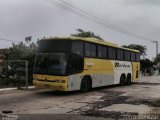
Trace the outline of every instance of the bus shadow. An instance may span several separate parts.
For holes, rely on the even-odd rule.
[[[159,86],[160,84],[160,83],[155,83],[157,82],[153,83],[155,82],[135,82],[132,84],[139,85],[148,85]]]
[[[42,91],[44,90],[36,92],[36,94],[40,95],[41,96],[52,96],[57,97],[55,96],[59,97],[70,96],[82,95],[80,94],[84,95],[89,94],[95,92],[103,92],[101,91],[106,90],[112,88],[120,87],[124,87],[126,86],[115,85],[111,85],[109,86],[105,86],[101,87],[93,88],[90,90],[86,92],[76,91],[70,91],[64,92],[66,91],[60,91],[46,90]]]

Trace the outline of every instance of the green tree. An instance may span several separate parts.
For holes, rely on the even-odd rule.
[[[75,29],[79,32],[75,34],[71,34],[71,36],[78,37],[85,37],[83,38],[88,37],[93,37],[98,39],[103,40],[99,35],[95,35],[95,33],[94,32],[86,31],[85,31],[81,29]]]
[[[152,72],[154,63],[148,59],[146,58],[144,59],[143,59],[140,61],[141,65],[141,69],[142,73],[149,73],[149,75],[153,74],[150,72]]]
[[[142,71],[146,71],[144,70],[150,71],[153,66],[153,62],[146,58],[144,57],[148,54],[146,54],[147,49],[146,46],[134,44],[129,44],[131,45],[123,45],[122,47],[133,49],[141,51],[140,52],[140,56],[144,58],[140,60],[141,68]]]
[[[30,57],[34,55],[36,51],[37,47],[38,46],[34,43],[30,43],[28,47],[25,43],[21,42],[18,44],[14,44],[13,42],[12,47],[9,48],[8,57],[8,59],[13,60],[28,60],[29,58]]]
[[[142,59],[141,62],[141,69],[148,69],[152,67],[153,66],[153,62],[146,58],[147,59]]]
[[[36,54],[37,48],[37,44],[32,42],[33,41],[24,41],[26,42],[21,42],[17,44],[14,44],[13,42],[12,47],[9,48],[8,52],[7,59],[12,61],[13,60],[26,60],[28,61],[29,75],[29,82],[32,83],[32,79],[33,71],[34,62]],[[10,63],[12,67],[13,66],[16,67],[16,68],[20,66],[22,66],[20,67],[24,66],[24,63],[13,63],[15,64]]]
[[[146,46],[139,45],[135,44],[131,44],[129,45],[123,45],[122,47],[133,49],[141,51],[140,52],[140,54],[143,58],[144,57],[148,54],[146,54],[147,49]]]

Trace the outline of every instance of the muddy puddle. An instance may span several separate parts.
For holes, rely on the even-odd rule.
[[[115,91],[105,90],[106,91],[101,90],[100,92],[105,93],[105,95],[99,99],[101,100],[92,103],[88,103],[88,105],[90,109],[84,110],[79,110],[81,114],[85,115],[86,116],[102,117],[107,118],[111,118],[117,120],[122,119],[127,115],[133,115],[148,114],[148,113],[155,114],[159,114],[160,116],[160,108],[159,110],[160,104],[160,99],[152,100],[154,99],[149,98],[145,98],[143,99],[139,98],[135,98],[131,96],[120,96],[126,92],[119,91]]]

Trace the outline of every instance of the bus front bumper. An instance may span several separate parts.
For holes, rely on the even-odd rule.
[[[40,89],[46,88],[44,89],[48,88],[46,89],[51,89],[59,91],[68,91],[68,87],[67,83],[61,83],[49,82],[34,80],[33,81],[33,85],[37,88],[42,88]]]

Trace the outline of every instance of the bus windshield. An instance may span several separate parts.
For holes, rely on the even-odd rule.
[[[59,52],[70,52],[71,50],[72,43],[71,42],[73,41],[63,40],[41,40],[40,42],[39,40],[38,47],[38,53],[44,53]]]
[[[67,55],[64,53],[40,53],[42,54],[38,54],[36,58],[36,61],[34,71],[35,74],[41,74],[56,75],[65,75],[66,73],[67,59]]]

